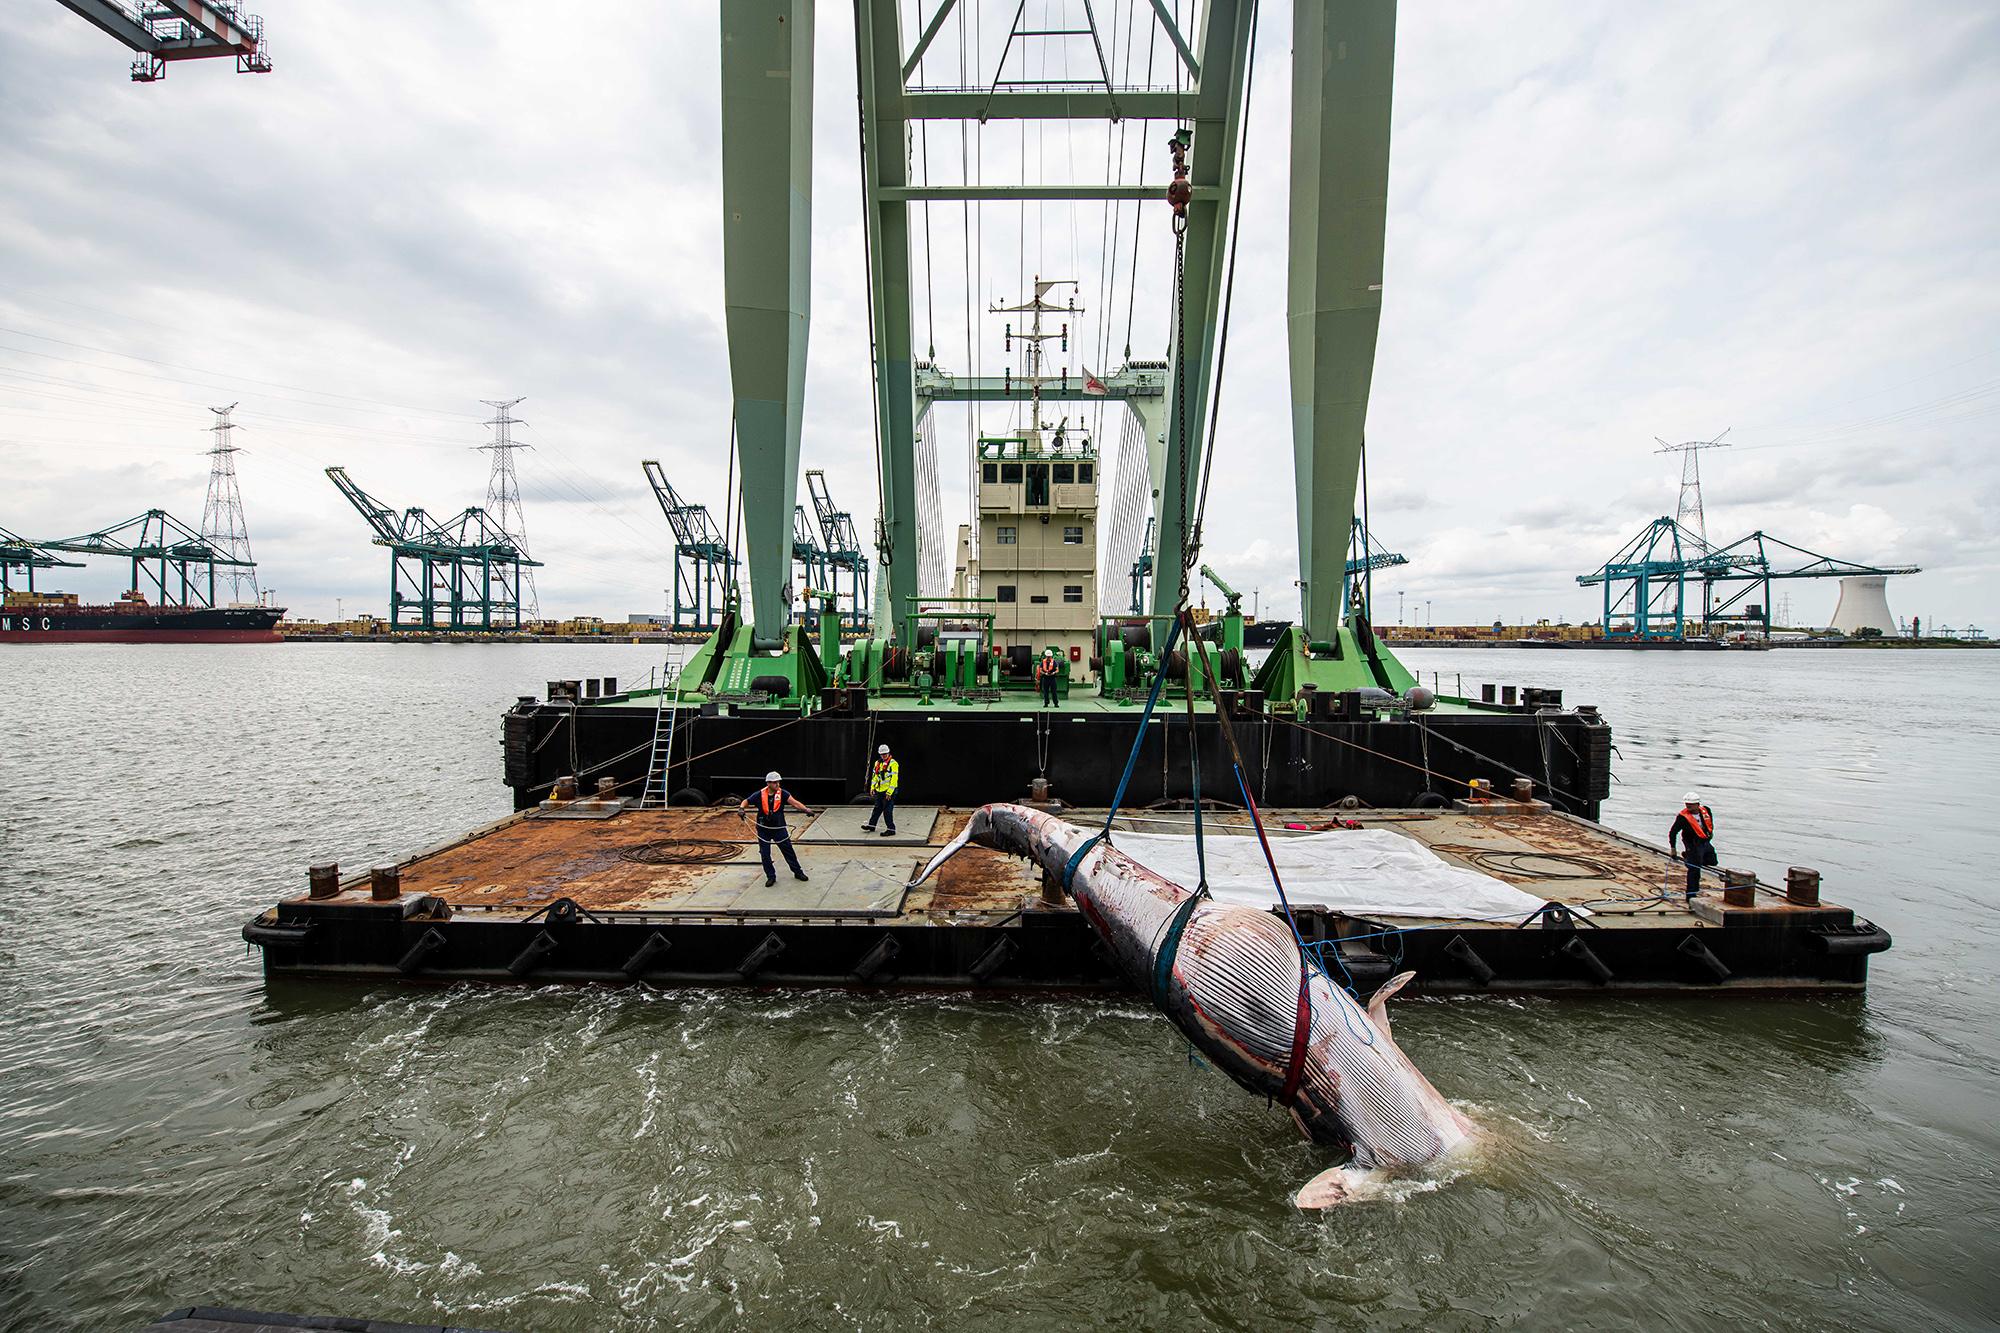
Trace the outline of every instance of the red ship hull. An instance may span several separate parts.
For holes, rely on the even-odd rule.
[[[0,608],[0,643],[269,643],[282,641],[275,628],[284,611],[278,607],[154,607],[130,606],[96,607],[40,605]]]

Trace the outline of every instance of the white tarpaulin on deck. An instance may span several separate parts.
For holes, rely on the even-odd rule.
[[[1525,918],[1545,902],[1489,875],[1448,863],[1417,841],[1381,828],[1272,836],[1272,853],[1293,906],[1316,905],[1356,915],[1455,918]],[[1275,907],[1279,901],[1257,838],[1233,834],[1204,837],[1209,887],[1218,901],[1257,907]],[[1113,844],[1129,857],[1175,883],[1191,888],[1199,882],[1194,836],[1114,832]]]

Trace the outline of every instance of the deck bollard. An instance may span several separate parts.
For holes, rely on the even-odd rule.
[[[564,776],[556,779],[551,795],[551,799],[564,802],[576,800],[578,788],[576,777],[571,776]]]
[[[1533,799],[1534,784],[1532,779],[1526,778],[1515,778],[1511,784],[1512,798],[1518,802],[1526,803]]]
[[[1786,891],[1788,902],[1800,906],[1819,906],[1821,875],[1816,869],[1795,866],[1788,868],[1786,876]]]
[[[600,777],[597,783],[597,799],[601,801],[608,801],[617,799],[617,781],[611,777]]]
[[[400,884],[400,868],[393,864],[372,867],[370,872],[371,886],[371,898],[376,901],[394,901],[400,899],[402,891]]]
[[[1750,907],[1754,905],[1757,883],[1755,872],[1735,869],[1722,869],[1724,883],[1723,900],[1726,905],[1734,907]]]
[[[308,872],[309,886],[308,897],[312,899],[322,899],[337,896],[340,891],[339,882],[339,870],[337,862],[311,864]]]

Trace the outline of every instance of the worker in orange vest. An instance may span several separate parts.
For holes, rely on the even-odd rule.
[[[797,881],[807,881],[809,877],[803,872],[790,839],[784,812],[788,805],[809,816],[815,813],[781,787],[781,774],[774,771],[767,773],[765,785],[739,803],[739,814],[756,804],[756,829],[767,888],[777,882],[772,850],[774,842],[782,852]]]
[[[1686,866],[1686,894],[1690,902],[1697,892],[1702,868],[1717,865],[1718,858],[1712,844],[1714,823],[1712,811],[1700,802],[1698,793],[1691,791],[1685,794],[1683,808],[1677,813],[1669,834],[1670,852],[1678,840],[1680,844],[1680,858]]]
[[[1053,648],[1047,648],[1036,668],[1036,676],[1040,691],[1041,706],[1055,706],[1059,703],[1057,690],[1060,668]]]

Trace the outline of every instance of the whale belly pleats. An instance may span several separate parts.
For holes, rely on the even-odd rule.
[[[1219,907],[1199,909],[1185,930],[1174,963],[1175,978],[1204,1021],[1251,1056],[1283,1070],[1289,1063],[1296,1030],[1301,963],[1298,947],[1281,921],[1269,913],[1241,907]]]

